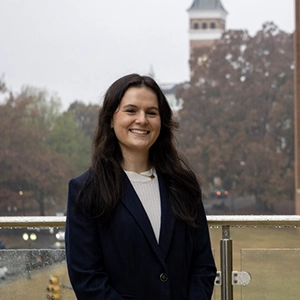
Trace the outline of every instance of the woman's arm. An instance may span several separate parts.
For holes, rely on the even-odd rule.
[[[65,240],[66,244],[66,254],[68,270],[71,283],[78,300],[97,300],[101,299],[114,300],[120,300],[124,299],[108,284],[108,278],[103,267],[101,248],[101,243],[106,242],[100,240],[97,225],[95,220],[89,219],[85,216],[81,210],[75,207],[78,194],[83,183],[83,181],[78,179],[72,179],[69,184],[68,204],[67,215]]]
[[[194,300],[198,299],[205,300],[210,300],[212,296],[214,286],[214,282],[216,275],[216,269],[214,259],[212,254],[211,247],[209,232],[206,218],[202,201],[201,203],[199,213],[199,218],[200,226],[194,229],[194,252],[192,264],[192,271],[190,276],[189,293],[189,300]]]

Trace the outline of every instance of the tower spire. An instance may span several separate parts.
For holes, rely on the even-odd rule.
[[[194,1],[188,11],[195,10],[218,10],[223,11],[226,13],[227,13],[221,2],[221,0],[194,0]]]

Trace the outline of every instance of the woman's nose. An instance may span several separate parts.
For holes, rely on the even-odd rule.
[[[148,121],[145,113],[143,112],[142,112],[138,114],[136,119],[136,123],[144,124],[149,122]]]

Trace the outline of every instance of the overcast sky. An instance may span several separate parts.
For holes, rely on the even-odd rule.
[[[194,0],[30,0],[0,0],[0,76],[3,76],[8,87],[17,93],[23,85],[28,85],[46,89],[51,93],[56,92],[61,99],[65,110],[74,100],[81,100],[87,103],[99,103],[109,85],[120,76],[134,72],[144,74],[149,72],[151,65],[158,83],[179,83],[189,80],[188,58],[189,54],[188,31],[188,10]],[[280,29],[290,33],[294,31],[294,0],[221,0],[228,13],[226,29],[247,29],[251,35],[255,34],[265,21],[273,21]]]

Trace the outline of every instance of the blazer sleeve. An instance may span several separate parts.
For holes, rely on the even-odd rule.
[[[83,184],[82,180],[72,179],[69,184],[68,203],[66,225],[66,232],[65,236],[67,265],[71,283],[78,300],[97,300],[101,299],[114,300],[119,300],[124,299],[108,284],[108,277],[104,270],[101,251],[101,244],[102,242],[98,233],[98,229],[96,221],[85,216],[80,209],[75,209],[75,203],[82,184]]]
[[[190,278],[189,287],[189,300],[194,300],[198,299],[205,300],[210,300],[212,296],[214,286],[214,282],[216,275],[216,269],[214,259],[212,254],[211,245],[207,221],[203,205],[201,200],[199,212],[199,218],[200,226],[194,229],[194,252],[192,264],[192,270]]]

